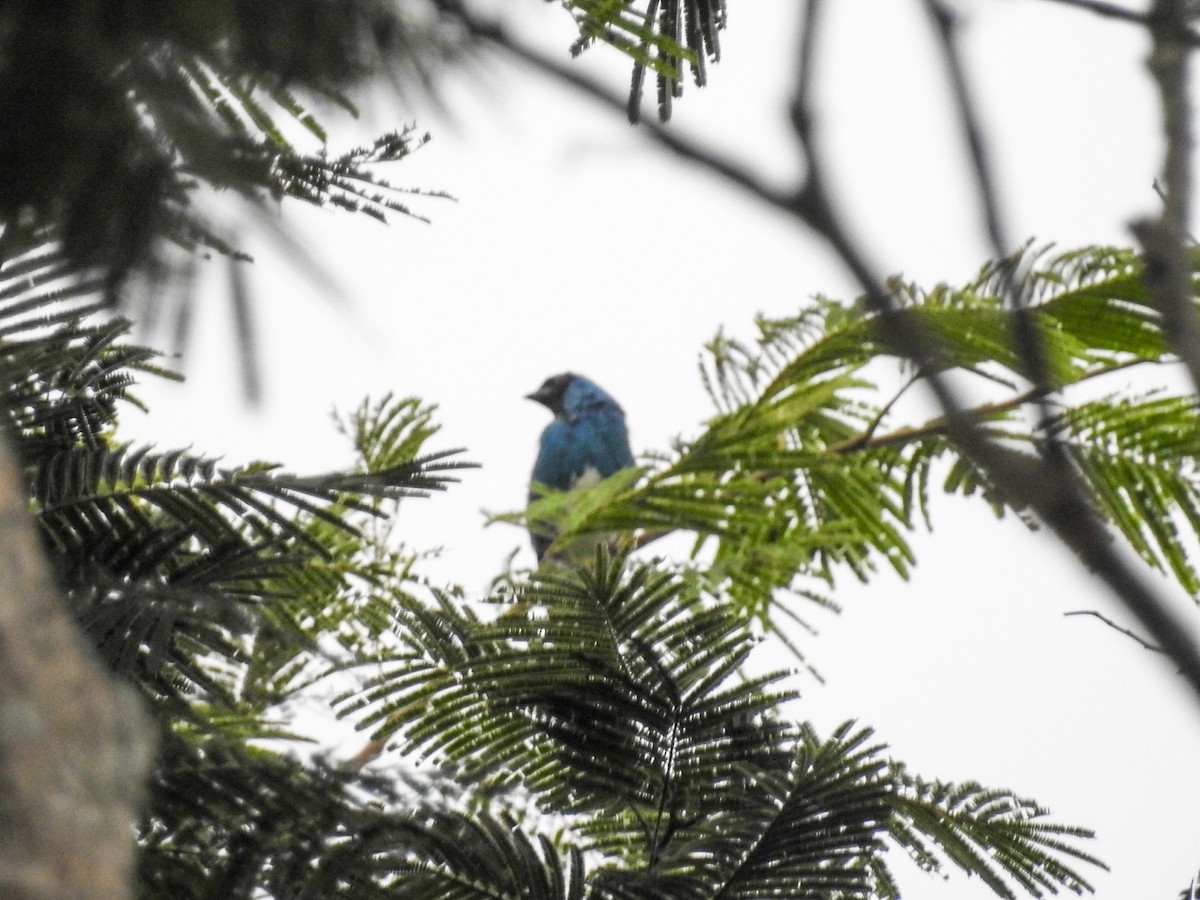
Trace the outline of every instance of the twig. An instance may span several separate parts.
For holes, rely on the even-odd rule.
[[[945,416],[939,416],[920,425],[901,428],[878,436],[874,434],[877,420],[861,433],[852,438],[826,447],[826,452],[842,454],[874,449],[939,435],[948,435],[948,423]],[[978,423],[996,415],[1011,411],[1039,399],[1044,389],[1035,387],[1006,400],[977,405],[966,410],[965,414]],[[1090,380],[1132,367],[1157,362],[1143,358],[1136,358],[1114,365],[1099,366],[1080,375],[1071,385],[1075,386]]]
[[[946,416],[939,416],[920,425],[905,427],[877,436],[865,432],[848,440],[829,445],[824,449],[829,453],[843,455],[882,448],[935,436],[949,436],[950,422]],[[1019,407],[1033,399],[1036,393],[1035,388],[1009,400],[979,405],[966,411],[965,416],[979,422]]]
[[[1165,654],[1163,649],[1149,642],[1134,632],[1119,625],[1097,611],[1091,610],[1066,611],[1063,616],[1092,616],[1124,635],[1132,639],[1145,649],[1160,654]]]
[[[345,771],[355,774],[359,772],[369,763],[373,761],[384,752],[387,743],[386,739],[371,739],[352,757],[344,762],[342,767]]]
[[[924,373],[918,371],[911,376],[897,391],[889,401],[881,407],[860,435],[854,439],[857,447],[865,446],[870,442],[881,425],[893,408],[908,391],[923,378]]]
[[[1166,192],[1157,178],[1152,183],[1152,188],[1157,196],[1165,203],[1167,199]],[[1190,230],[1185,230],[1183,234],[1191,245],[1195,247],[1200,247],[1200,242]]]

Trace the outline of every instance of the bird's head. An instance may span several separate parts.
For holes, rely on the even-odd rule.
[[[547,379],[537,391],[525,396],[549,408],[557,418],[572,421],[590,411],[598,410],[623,416],[621,408],[608,394],[587,378],[569,372],[553,376]]]
[[[534,392],[526,395],[526,398],[544,405],[557,417],[565,417],[566,394],[569,387],[578,378],[575,374],[568,372],[547,378],[543,384]]]

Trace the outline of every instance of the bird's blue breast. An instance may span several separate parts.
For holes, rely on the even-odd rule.
[[[619,470],[634,465],[623,414],[614,404],[612,408],[591,408],[571,419],[557,418],[546,427],[542,434],[539,451],[532,475],[534,481],[558,490],[570,490],[592,469],[601,477],[606,477]]]

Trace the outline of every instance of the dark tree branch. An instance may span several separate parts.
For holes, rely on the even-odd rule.
[[[1196,390],[1200,390],[1200,327],[1192,291],[1191,269],[1178,233],[1174,233],[1163,221],[1145,219],[1131,223],[1130,227],[1142,248],[1144,263],[1143,279],[1152,300],[1161,315],[1163,332],[1171,348],[1183,363]]]
[[[626,99],[571,66],[552,58],[514,37],[499,22],[482,18],[464,9],[457,0],[440,0],[443,10],[449,15],[455,17],[471,36],[491,45],[533,69],[581,92],[605,107],[624,114],[626,110]],[[761,201],[790,215],[794,215],[794,194],[774,189],[755,175],[751,169],[710,150],[658,123],[645,121],[637,126],[639,132],[651,139],[660,146],[735,185]]]
[[[928,381],[943,408],[947,433],[970,458],[985,471],[993,483],[1013,506],[1033,509],[1090,571],[1101,577],[1177,661],[1200,699],[1200,652],[1187,635],[1182,624],[1141,578],[1111,551],[1111,537],[1075,473],[1059,461],[1063,454],[1037,459],[1011,451],[988,440],[961,409],[942,378],[933,373]],[[800,81],[792,114],[802,148],[809,162],[809,179],[801,195],[807,197],[819,215],[798,211],[814,229],[825,235],[867,289],[867,302],[879,310],[893,347],[923,367],[937,358],[926,336],[907,319],[891,315],[892,300],[878,291],[878,280],[862,264],[862,254],[848,242],[820,188],[819,169],[808,109],[814,32],[821,0],[808,0],[801,47]]]
[[[986,230],[994,258],[1001,262],[1000,273],[1005,294],[1016,313],[1013,322],[1014,345],[1026,367],[1026,373],[1038,390],[1034,399],[1039,405],[1042,423],[1050,422],[1053,414],[1047,402],[1054,389],[1040,333],[1019,280],[1022,273],[1015,271],[1016,261],[1010,258],[1011,245],[1005,232],[989,154],[959,48],[957,20],[953,12],[937,0],[923,0],[941,49],[956,112],[971,164]],[[1044,449],[1048,463],[1058,466],[1067,465],[1052,433]]]
[[[986,439],[950,395],[941,378],[934,376],[928,381],[945,413],[947,432],[970,458],[982,467],[997,488],[1015,507],[1031,507],[1088,569],[1105,581],[1179,666],[1200,700],[1200,650],[1189,636],[1183,624],[1142,578],[1112,551],[1110,534],[1056,440],[1050,444],[1048,453],[1038,460],[1003,448]],[[797,133],[810,165],[809,180],[803,193],[821,198],[819,190],[809,192],[814,183],[813,170],[818,169],[812,149],[811,117],[806,112],[811,64],[806,60],[815,45],[813,30],[821,0],[808,0],[801,49],[800,82],[793,107],[793,122],[798,123]],[[820,211],[830,221],[804,216],[813,229],[823,233],[859,278],[868,292],[867,301],[886,308],[891,303],[878,293],[876,278],[860,274],[861,253],[846,244],[845,233],[838,228],[826,201]],[[1043,364],[1032,314],[1017,317],[1027,325],[1017,336],[1039,392],[1047,390],[1047,379],[1036,377]],[[920,366],[935,358],[923,334],[915,328],[893,333],[893,346]],[[973,116],[964,84],[954,88],[965,104],[959,107],[964,123],[972,123]],[[947,29],[947,56],[953,61],[955,55],[951,35]],[[985,161],[980,183],[990,184]],[[883,326],[895,328],[885,315]],[[951,65],[951,70],[961,73],[961,66]]]
[[[1014,347],[1034,388],[1027,397],[1038,408],[1041,438],[1037,446],[1045,466],[1047,477],[1078,485],[1078,478],[1071,460],[1063,446],[1050,400],[1058,391],[1049,366],[1038,319],[1028,301],[1026,288],[1028,272],[1018,271],[1019,260],[1011,255],[1009,240],[1005,232],[989,154],[960,51],[957,20],[953,12],[937,0],[923,0],[941,50],[957,116],[974,174],[975,184],[994,258],[998,261],[1002,291],[1013,311],[1011,334]],[[1090,505],[1086,492],[1080,489],[1078,499]]]
[[[1129,9],[1119,5],[1098,0],[1048,0],[1048,2],[1055,2],[1091,12],[1103,17],[1110,18],[1141,26],[1149,25],[1153,13],[1148,14]],[[1188,28],[1185,22],[1180,25],[1177,35],[1179,40],[1193,47],[1200,47],[1200,35]]]
[[[1134,24],[1146,25],[1146,14],[1128,9],[1119,5],[1098,0],[1051,0],[1051,1],[1089,11],[1104,17],[1116,19]]]
[[[937,0],[923,0],[925,8],[935,28],[963,137],[967,147],[983,212],[984,223],[996,258],[1001,259],[1010,254],[1010,243],[1004,232],[998,198],[986,143],[969,87],[958,44],[958,24],[954,13]]]
[[[963,406],[946,379],[940,374],[949,368],[949,361],[942,355],[935,339],[911,312],[900,307],[841,220],[829,198],[825,186],[824,166],[815,137],[815,116],[811,93],[819,22],[822,6],[821,0],[807,0],[801,28],[796,87],[790,110],[790,118],[808,171],[803,184],[794,194],[790,207],[792,212],[829,243],[866,292],[864,299],[868,307],[880,317],[882,334],[890,349],[915,363],[919,371],[928,372],[927,383],[945,413],[952,431],[966,440],[972,440],[973,429],[963,412]]]
[[[806,223],[832,246],[863,287],[867,306],[880,316],[882,333],[891,349],[930,373],[927,382],[945,413],[945,431],[986,474],[1012,505],[1031,508],[1088,569],[1101,578],[1137,617],[1178,666],[1200,700],[1200,649],[1192,642],[1183,625],[1139,575],[1111,551],[1111,536],[1077,477],[1044,459],[1021,454],[992,442],[975,427],[975,418],[963,408],[943,375],[937,343],[910,311],[899,308],[836,214],[824,190],[821,160],[817,151],[810,91],[820,0],[807,0],[800,46],[798,83],[790,115],[807,168],[806,180],[792,193],[777,191],[747,168],[658,125],[641,125],[643,134],[660,146],[732,184],[757,199]],[[443,0],[443,10],[459,19],[465,30],[535,69],[579,89],[618,114],[626,113],[626,99],[510,36],[499,23],[481,20],[454,0]]]
[[[1183,0],[1154,0],[1147,23],[1153,46],[1147,64],[1159,91],[1166,148],[1160,192],[1163,202],[1162,214],[1158,220],[1139,220],[1130,225],[1145,254],[1145,282],[1162,318],[1163,331],[1173,350],[1187,368],[1196,391],[1200,393],[1200,315],[1197,311],[1187,247],[1191,202],[1191,159],[1192,145],[1190,100],[1187,87],[1190,49],[1178,36],[1187,24],[1187,11]]]

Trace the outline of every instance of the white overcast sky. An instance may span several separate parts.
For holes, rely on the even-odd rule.
[[[813,294],[853,297],[853,284],[828,250],[793,222],[657,151],[618,117],[515,67],[497,66],[481,81],[455,80],[444,96],[455,120],[386,100],[370,110],[371,121],[332,135],[334,151],[373,131],[414,118],[435,140],[389,173],[395,182],[449,191],[458,201],[414,201],[434,224],[398,220],[390,227],[302,209],[285,216],[336,292],[269,242],[254,247],[259,261],[249,273],[262,334],[268,402],[259,410],[242,407],[228,326],[226,279],[217,268],[206,282],[187,385],[143,388],[152,416],[127,415],[126,435],[221,454],[232,462],[264,457],[304,472],[347,464],[349,452],[329,424],[329,412],[390,391],[438,403],[445,429],[435,446],[464,446],[481,466],[448,494],[407,507],[402,533],[418,547],[445,546],[431,572],[479,594],[514,546],[531,562],[525,535],[507,526],[484,527],[481,512],[520,508],[545,411],[521,398],[548,375],[569,369],[587,374],[614,394],[626,409],[636,451],[666,448],[672,435],[694,433],[710,411],[695,371],[701,345],[721,327],[748,336],[755,313],[787,315]],[[1095,827],[1100,837],[1090,848],[1113,868],[1094,877],[1101,898],[1174,898],[1200,866],[1200,708],[1161,660],[1091,618],[1063,618],[1066,610],[1093,609],[1132,625],[1121,609],[1054,546],[971,501],[939,497],[932,534],[914,538],[920,564],[908,584],[885,572],[865,586],[845,579],[834,590],[841,616],[803,609],[822,634],[798,638],[827,683],[801,676],[799,713],[826,731],[847,718],[868,724],[916,774],[1016,789],[1045,803],[1060,821]],[[1128,220],[1157,210],[1152,188],[1161,141],[1139,30],[1042,0],[979,0],[964,4],[969,59],[996,163],[1009,234],[1070,247],[1093,243],[1129,244]],[[928,284],[969,278],[987,256],[935,49],[917,0],[836,0],[829,4],[820,62],[822,142],[839,198],[882,269]],[[671,126],[698,136],[783,183],[797,164],[784,116],[795,47],[795,0],[731,1],[723,57],[703,92],[689,85]],[[549,51],[565,55],[571,24],[555,5],[527,0],[518,15]],[[906,870],[901,883],[910,898],[988,898],[982,886],[956,878],[945,884]],[[622,90],[628,70],[612,53],[596,48],[586,64]]]

